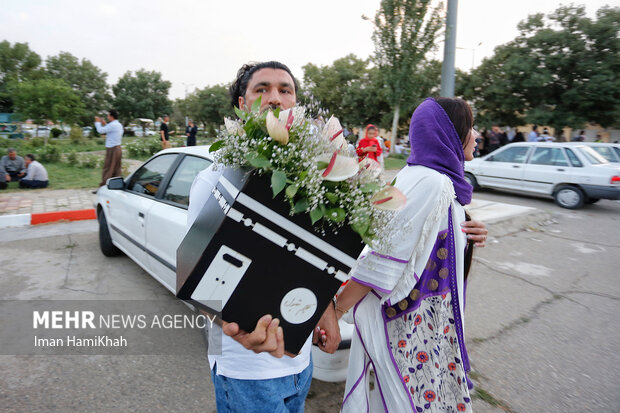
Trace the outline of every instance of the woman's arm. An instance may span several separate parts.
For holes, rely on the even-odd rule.
[[[337,319],[339,319],[353,307],[358,302],[370,292],[372,288],[368,286],[360,284],[352,279],[350,279],[338,297],[335,306]]]

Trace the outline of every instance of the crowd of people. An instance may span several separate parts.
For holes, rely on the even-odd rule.
[[[32,154],[27,154],[23,157],[18,155],[16,149],[10,147],[7,152],[0,160],[0,189],[6,189],[9,182],[18,182],[20,188],[46,188],[49,183],[47,170],[43,165],[36,160],[36,156]]]

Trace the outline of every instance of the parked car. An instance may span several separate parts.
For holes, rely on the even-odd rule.
[[[157,134],[156,132],[151,130],[148,128],[143,129],[142,127],[138,126],[132,129],[133,132],[136,137],[143,137],[156,136]]]
[[[97,193],[96,207],[99,230],[100,249],[105,256],[112,256],[123,252],[174,294],[176,289],[176,251],[186,233],[187,211],[191,186],[196,175],[210,165],[213,159],[206,146],[193,146],[167,149],[159,152],[147,161],[132,174],[126,178],[111,178],[107,185],[100,188]],[[346,377],[350,346],[353,329],[352,325],[340,322],[342,340],[339,350],[334,354],[326,354],[313,345],[314,377],[326,381],[343,381]]]
[[[576,142],[571,144],[576,144],[585,145],[590,147],[604,157],[608,162],[613,163],[620,163],[620,144],[613,143],[591,142]]]
[[[82,132],[84,137],[90,137],[93,132],[93,128],[89,126],[87,126],[82,128]]]
[[[465,177],[475,188],[484,187],[549,196],[553,197],[558,206],[571,209],[581,208],[586,203],[593,203],[601,199],[620,200],[620,166],[610,163],[591,147],[581,143],[563,143],[522,142],[506,145],[483,157],[465,163]]]

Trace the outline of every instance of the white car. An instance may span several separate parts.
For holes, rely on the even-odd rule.
[[[586,203],[593,203],[601,199],[620,200],[620,166],[609,162],[589,146],[578,143],[519,142],[507,145],[483,157],[465,163],[465,177],[475,188],[484,187],[551,196],[559,206],[571,209],[581,208]]]
[[[148,128],[143,129],[142,127],[134,127],[133,130],[135,136],[138,137],[143,137],[156,136],[157,134],[156,132],[151,130]]]
[[[196,175],[210,165],[213,159],[206,146],[196,146],[165,149],[157,153],[127,178],[111,178],[105,186],[100,188],[97,193],[96,209],[99,226],[99,240],[102,253],[107,256],[113,256],[123,252],[174,294],[176,289],[176,251],[186,233],[187,211],[191,186]],[[350,346],[353,329],[352,325],[340,322],[342,341],[336,354],[326,354],[313,345],[314,377],[326,381],[343,381],[346,377]]]
[[[608,162],[613,163],[620,163],[620,144],[614,143],[592,142],[574,142],[573,145],[585,145],[590,147],[604,157]]]

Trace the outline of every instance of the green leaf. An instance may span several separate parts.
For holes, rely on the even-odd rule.
[[[310,215],[311,221],[313,225],[323,217],[323,211],[319,208],[310,211]]]
[[[210,145],[209,149],[209,153],[214,152],[221,148],[225,142],[224,140],[219,140]]]
[[[337,223],[342,222],[346,218],[346,214],[344,209],[342,208],[332,208],[327,210],[325,216],[330,220]]]
[[[335,194],[330,192],[327,192],[326,195],[327,199],[332,203],[335,204],[337,203],[339,199],[338,195]]]
[[[287,187],[285,192],[287,197],[292,199],[298,191],[299,187],[297,184],[292,184]]]
[[[249,153],[245,156],[251,166],[258,168],[267,168],[271,166],[271,164],[269,160],[263,156],[255,154],[256,153]]]
[[[306,211],[308,208],[308,202],[307,198],[303,198],[301,199],[295,203],[294,209],[294,213],[298,213]]]
[[[363,223],[359,223],[351,224],[351,228],[361,236],[365,236],[363,235],[368,231],[369,227],[369,223],[367,222]]]
[[[283,171],[277,170],[273,170],[271,178],[271,185],[274,199],[285,187],[286,185],[286,175]]]
[[[396,182],[396,177],[394,177],[394,178],[390,184],[390,186],[394,186]]]
[[[247,112],[237,107],[234,107],[234,110],[239,119],[244,120],[248,119],[247,118]]]
[[[317,162],[317,167],[319,170],[326,169],[328,167],[329,163],[324,161],[321,161]]]
[[[360,190],[364,193],[372,193],[377,191],[381,188],[380,185],[379,185],[375,183],[367,183],[369,184],[364,184],[360,186]]]
[[[258,113],[260,111],[262,96],[261,96],[253,102],[252,106],[251,111],[254,112]]]
[[[308,171],[306,170],[302,171],[299,175],[299,179],[302,180],[308,175]]]

